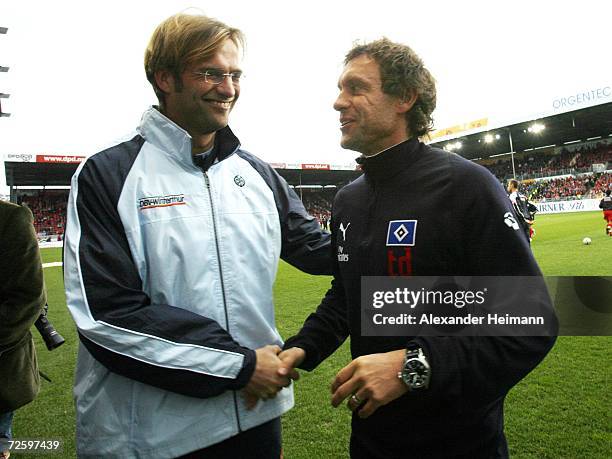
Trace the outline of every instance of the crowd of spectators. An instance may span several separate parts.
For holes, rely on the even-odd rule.
[[[560,175],[571,173],[577,173],[590,171],[593,164],[607,164],[612,163],[612,144],[598,143],[591,146],[586,146],[581,149],[571,151],[565,148],[558,154],[553,155],[547,154],[519,154],[515,156],[516,177],[524,179],[537,177]],[[513,176],[512,164],[509,155],[492,163],[481,163],[503,182]]]
[[[319,224],[325,229],[329,229],[329,227],[331,216],[331,211],[333,199],[337,189],[325,190],[315,190],[305,189],[301,191],[302,200],[307,211],[318,220]]]
[[[568,199],[574,199],[601,198],[606,189],[612,188],[612,174],[608,173],[601,173],[576,177],[572,176],[547,180],[535,181],[524,187],[523,193],[527,195],[531,201],[535,202]]]
[[[606,173],[607,174],[602,174],[597,177],[593,186],[590,191],[592,193],[592,197],[597,198],[602,198],[604,195],[606,190],[612,189],[612,174]]]
[[[68,197],[67,192],[45,192],[35,195],[22,195],[19,199],[19,203],[30,208],[34,216],[34,224],[36,232],[39,238],[44,239],[53,236],[58,236],[59,240],[63,237],[66,218],[66,205]]]

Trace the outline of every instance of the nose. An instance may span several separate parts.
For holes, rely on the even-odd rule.
[[[341,111],[349,107],[349,103],[343,91],[341,91],[333,105],[334,110],[339,111]]]
[[[239,91],[232,81],[232,79],[229,75],[224,78],[222,82],[215,87],[218,93],[222,95],[227,99],[231,99],[235,97]]]

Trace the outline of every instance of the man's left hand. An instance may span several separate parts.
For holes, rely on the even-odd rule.
[[[336,407],[345,399],[349,397],[347,405],[351,411],[357,411],[359,417],[366,418],[375,412],[379,407],[387,404],[407,392],[408,388],[398,376],[403,366],[406,351],[403,349],[386,353],[365,355],[357,358],[348,365],[338,372],[331,386],[332,396],[331,404]]]

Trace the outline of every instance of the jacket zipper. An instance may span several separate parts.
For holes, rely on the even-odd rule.
[[[229,321],[223,275],[222,271],[221,258],[219,248],[218,236],[216,224],[216,219],[215,208],[213,200],[209,177],[207,172],[203,172],[210,203],[212,216],[215,245],[217,255],[221,288],[223,300],[227,331],[228,333],[230,332]],[[236,391],[233,391],[233,396],[237,425],[239,432],[242,432],[240,423],[237,398]]]

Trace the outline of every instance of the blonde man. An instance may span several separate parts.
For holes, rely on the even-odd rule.
[[[77,450],[79,457],[132,458],[208,457],[277,458],[281,455],[280,416],[293,406],[292,388],[286,388],[297,374],[278,375],[281,362],[277,356],[283,343],[275,327],[272,289],[279,257],[308,273],[329,273],[328,236],[305,211],[298,197],[272,168],[245,150],[226,124],[240,93],[242,32],[206,16],[178,14],[167,19],[155,30],[145,54],[145,72],[160,102],[145,112],[137,130],[120,143],[90,157],[74,174],[69,204],[65,246],[65,281],[68,306],[79,330],[80,342],[75,388],[77,415]]]

